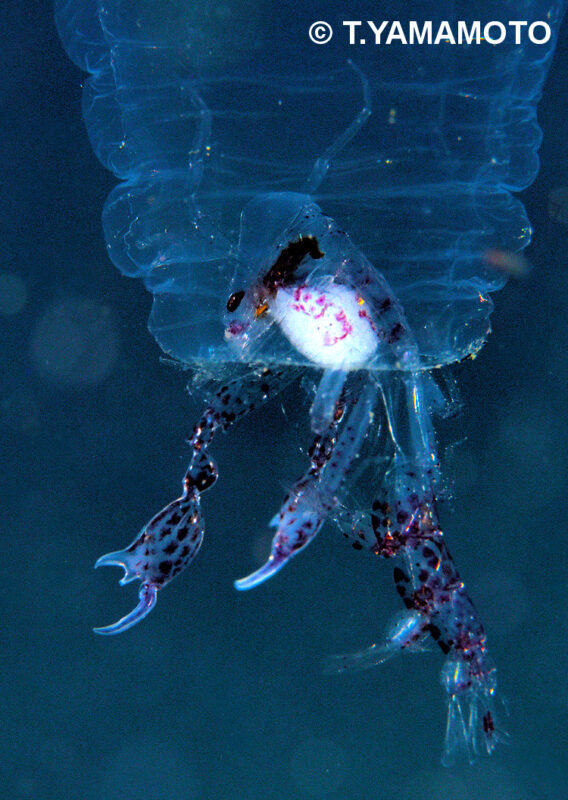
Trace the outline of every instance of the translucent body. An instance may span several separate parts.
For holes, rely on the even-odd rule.
[[[161,588],[191,563],[204,538],[200,496],[215,484],[218,471],[209,451],[214,436],[273,396],[308,365],[321,370],[309,414],[313,437],[307,470],[294,483],[270,525],[276,530],[267,564],[234,584],[245,591],[272,577],[314,539],[326,521],[334,522],[354,546],[394,562],[393,581],[406,611],[390,628],[382,644],[331,660],[329,671],[373,666],[400,652],[421,650],[430,638],[446,657],[440,679],[449,699],[444,762],[464,754],[471,760],[504,738],[495,715],[496,670],[489,656],[484,628],[446,544],[437,511],[438,461],[432,415],[441,398],[428,369],[477,353],[489,331],[490,294],[504,283],[504,274],[484,262],[486,249],[520,251],[528,242],[530,230],[522,205],[509,191],[526,187],[537,174],[540,135],[534,111],[554,43],[494,46],[392,48],[386,60],[369,48],[347,66],[332,48],[303,47],[298,33],[277,24],[278,6],[227,5],[231,26],[223,36],[200,4],[180,4],[167,15],[152,0],[70,0],[56,3],[60,33],[72,58],[91,73],[84,95],[84,113],[93,146],[102,162],[123,180],[107,199],[103,218],[110,257],[125,274],[141,277],[155,297],[150,328],[165,351],[188,364],[228,362],[233,376],[221,386],[207,386],[205,410],[193,429],[182,495],[152,517],[129,546],[102,557],[96,564],[123,567],[122,584],[140,579],[139,603],[129,615],[97,632],[116,635],[149,614]],[[368,507],[351,507],[353,466],[362,451],[374,466]],[[556,30],[563,6],[559,3],[522,6],[526,19],[546,18]],[[472,19],[467,4],[440,3],[435,19]],[[517,19],[519,3],[492,4],[485,9],[493,19]],[[259,35],[265,10],[271,12],[271,30],[287,31],[283,40],[266,44]],[[404,19],[408,7],[401,2],[380,8],[385,18]],[[432,18],[430,3],[411,7],[413,16]],[[372,17],[376,7],[365,3],[360,15]],[[319,16],[307,8],[309,22]]]
[[[527,187],[537,174],[540,136],[535,109],[554,43],[563,2],[487,2],[475,10],[467,2],[414,3],[411,10],[403,0],[380,5],[383,20],[449,20],[547,19],[554,32],[547,45],[515,44],[513,35],[500,45],[374,46],[340,47],[344,4],[329,2],[325,10],[336,31],[335,44],[321,48],[308,41],[307,27],[322,11],[307,3],[298,14],[285,4],[226,3],[222,20],[211,3],[172,3],[167,14],[153,0],[56,0],[56,15],[62,39],[75,63],[92,73],[84,90],[84,114],[93,146],[101,161],[123,181],[110,195],[103,216],[110,257],[125,274],[141,277],[155,298],[149,327],[166,352],[186,362],[233,361],[234,353],[225,340],[222,319],[226,287],[237,270],[257,273],[276,232],[260,228],[252,214],[238,237],[241,212],[249,200],[268,191],[306,191],[385,275],[404,308],[425,365],[444,364],[478,350],[487,336],[492,305],[489,294],[503,285],[505,276],[484,263],[484,251],[497,247],[516,252],[529,242],[530,226],[521,203],[509,192]],[[345,62],[352,57],[367,78],[374,112],[354,139],[322,167],[324,182],[310,171],[361,106],[357,77]],[[364,2],[357,11],[361,20],[377,18],[376,4]],[[260,354],[265,363],[277,359],[268,342]],[[293,363],[309,363],[298,350]]]

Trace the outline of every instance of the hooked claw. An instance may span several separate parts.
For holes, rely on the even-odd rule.
[[[156,514],[127,548],[104,555],[96,561],[95,567],[113,565],[122,567],[124,574],[119,583],[124,585],[137,579],[141,581],[138,604],[133,611],[112,625],[93,629],[98,634],[114,634],[127,630],[146,616],[155,605],[158,590],[186,568],[199,550],[203,536],[203,526],[200,514],[198,491],[187,487],[184,480],[184,494]]]
[[[157,598],[158,586],[150,583],[142,583],[139,593],[139,601],[136,607],[130,613],[123,617],[115,623],[108,626],[96,628],[93,629],[95,633],[106,635],[116,634],[124,631],[130,628],[145,617],[152,609],[156,603]],[[95,567],[99,565],[100,558]],[[103,564],[110,562],[102,562]]]
[[[277,572],[294,556],[308,545],[313,539],[323,524],[324,515],[312,509],[311,505],[314,500],[308,491],[304,496],[297,495],[292,501],[288,497],[280,512],[274,516],[270,523],[270,527],[275,527],[277,531],[273,539],[271,553],[265,564],[248,576],[233,583],[237,590],[247,590],[256,586],[273,576]]]
[[[258,585],[271,577],[283,567],[289,558],[289,555],[284,554],[273,551],[269,557],[266,563],[257,570],[244,578],[234,581],[235,588],[242,591],[250,589]]]

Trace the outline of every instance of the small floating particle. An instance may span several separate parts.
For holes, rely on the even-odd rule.
[[[498,271],[503,272],[515,278],[519,279],[528,275],[532,269],[532,266],[526,257],[520,253],[511,252],[513,251],[497,249],[486,250],[483,257],[488,265]]]

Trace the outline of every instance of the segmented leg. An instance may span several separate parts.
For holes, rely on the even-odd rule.
[[[311,465],[308,470],[296,483],[285,499],[278,514],[270,522],[277,530],[272,543],[270,556],[265,564],[249,576],[235,582],[235,588],[242,590],[250,589],[271,577],[312,541],[321,528],[327,516],[337,502],[337,494],[356,457],[373,418],[372,414],[377,392],[375,382],[370,379],[343,425],[339,439],[336,444],[336,429],[343,415],[343,402],[341,398],[335,406],[335,414],[327,414],[331,421],[325,434],[317,435],[310,450]]]
[[[228,382],[212,395],[208,408],[194,428],[189,444],[192,452],[189,466],[184,477],[182,495],[159,512],[146,524],[133,542],[124,550],[110,553],[99,558],[94,566],[117,565],[125,570],[119,584],[124,585],[136,579],[140,580],[139,602],[133,611],[112,625],[94,629],[99,634],[114,634],[127,630],[146,616],[155,605],[158,591],[188,566],[196,555],[202,543],[204,526],[200,505],[202,493],[217,481],[218,470],[208,451],[209,446],[217,429],[226,430],[235,421],[278,392],[296,376],[292,370],[285,372],[265,369]]]
[[[505,741],[506,733],[496,730],[495,709],[496,671],[488,654],[484,628],[447,547],[439,521],[436,498],[437,463],[430,422],[423,402],[420,376],[415,374],[403,379],[397,377],[384,380],[383,394],[395,456],[385,479],[380,497],[374,502],[370,519],[363,520],[360,513],[343,513],[338,521],[343,532],[353,539],[354,546],[368,549],[384,558],[396,558],[393,574],[397,591],[407,610],[405,615],[394,624],[383,643],[355,653],[332,657],[327,664],[327,672],[340,672],[350,669],[363,669],[383,662],[398,652],[422,650],[425,637],[430,635],[447,658],[440,678],[449,696],[443,763],[450,764],[460,755],[464,755],[472,762],[482,749],[491,752],[497,741]]]

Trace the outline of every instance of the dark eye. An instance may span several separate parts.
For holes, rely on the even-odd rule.
[[[239,306],[245,294],[244,290],[240,290],[232,294],[228,299],[226,307],[229,312],[234,312]]]

